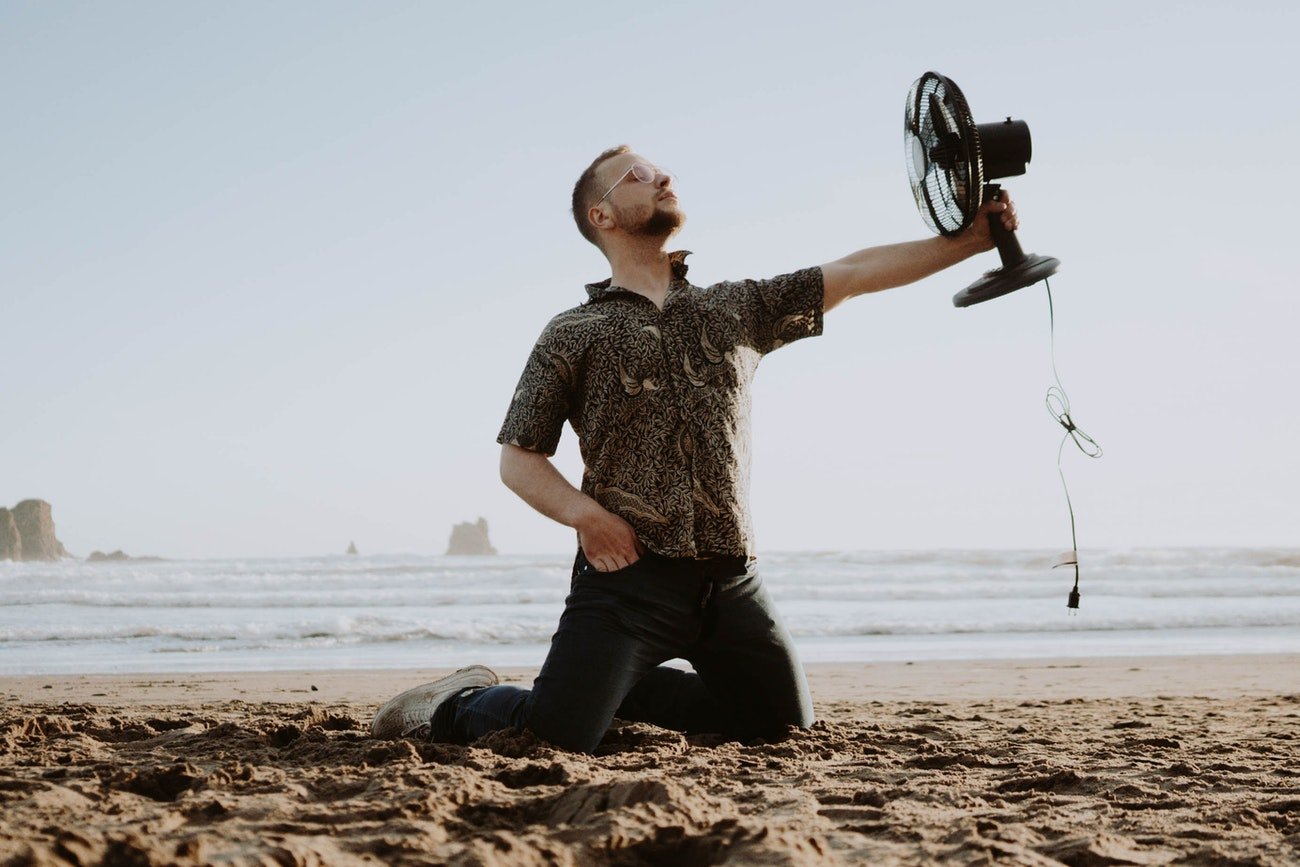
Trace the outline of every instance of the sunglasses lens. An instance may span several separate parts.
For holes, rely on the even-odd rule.
[[[653,183],[656,178],[656,171],[653,167],[643,164],[634,164],[632,168],[632,173],[637,180],[644,183]]]

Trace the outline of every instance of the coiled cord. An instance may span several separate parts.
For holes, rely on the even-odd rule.
[[[1067,609],[1078,611],[1080,600],[1078,551],[1076,521],[1061,461],[1066,440],[1073,440],[1078,449],[1089,458],[1100,458],[1104,452],[1095,440],[1076,425],[1071,415],[1069,398],[1060,379],[1055,356],[1055,339],[1054,308],[1049,280],[1044,279],[1048,298],[1051,361],[1055,385],[1048,389],[1045,401],[1049,414],[1066,430],[1058,447],[1057,468],[1066,498],[1070,520],[1072,551],[1052,568],[1071,564],[1074,569],[1074,584],[1067,601]]]

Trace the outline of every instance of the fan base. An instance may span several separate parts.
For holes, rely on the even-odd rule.
[[[1034,284],[1056,273],[1060,265],[1059,259],[1031,254],[1013,266],[1007,266],[987,272],[982,277],[954,296],[953,303],[955,307],[966,307],[999,297],[1014,291]]]

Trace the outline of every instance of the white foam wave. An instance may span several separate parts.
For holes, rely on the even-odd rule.
[[[395,608],[368,614],[339,611],[264,612],[251,617],[224,610],[197,612],[191,617],[122,616],[110,610],[82,618],[55,617],[32,619],[0,625],[0,646],[47,641],[114,642],[141,640],[194,642],[309,641],[354,644],[414,640],[455,641],[484,644],[547,641],[553,632],[561,606],[535,606],[527,612],[490,606],[461,610],[409,609]],[[794,637],[1024,633],[1061,633],[1139,630],[1300,627],[1300,599],[1280,606],[1269,600],[1239,600],[1237,605],[1208,607],[1185,603],[1169,607],[1155,602],[1134,606],[1125,600],[1094,598],[1087,617],[1066,617],[1063,599],[1048,613],[1035,604],[1000,605],[994,600],[983,600],[958,608],[942,603],[919,602],[907,605],[827,605],[806,601],[783,606],[783,619]]]
[[[571,556],[470,558],[382,557],[102,563],[0,563],[0,671],[40,670],[42,658],[140,659],[139,654],[235,654],[234,659],[254,659],[262,650],[292,651],[305,661],[334,647],[361,653],[405,643],[501,648],[546,646],[569,588]],[[760,557],[760,573],[796,640],[849,642],[976,637],[973,647],[996,646],[995,636],[1071,637],[1200,633],[1300,630],[1300,550],[1220,548],[1082,552],[1083,609],[1077,618],[1065,617],[1065,595],[1074,578],[1069,569],[1052,570],[1056,555],[1040,551],[926,551],[778,553]]]

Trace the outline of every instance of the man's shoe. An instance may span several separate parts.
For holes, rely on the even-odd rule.
[[[441,679],[407,690],[385,703],[377,712],[371,724],[370,731],[372,737],[386,739],[405,737],[427,737],[434,712],[443,703],[465,690],[495,685],[499,683],[498,675],[484,666],[472,665]]]

